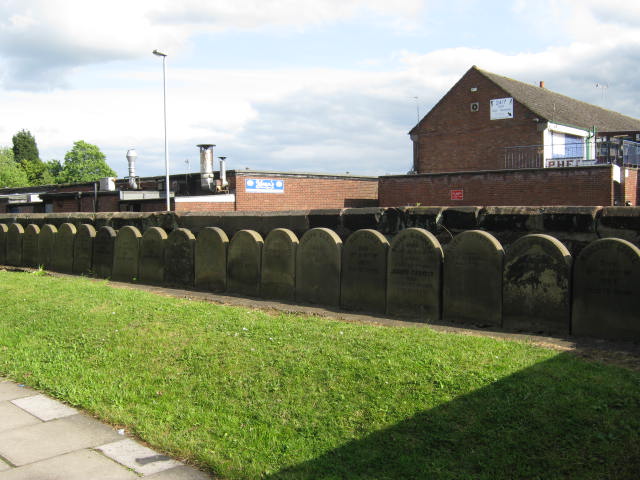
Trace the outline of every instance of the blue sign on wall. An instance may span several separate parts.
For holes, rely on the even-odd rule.
[[[245,179],[245,191],[248,193],[284,193],[284,180],[266,179]]]

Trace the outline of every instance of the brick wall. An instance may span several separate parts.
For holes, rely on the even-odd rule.
[[[606,166],[548,169],[532,169],[403,176],[387,176],[379,178],[379,201],[381,207],[415,205],[419,203],[424,206],[467,206],[471,205],[500,206],[590,205],[607,206],[613,205],[613,193],[612,166]],[[459,200],[451,200],[452,195],[458,196]]]
[[[639,196],[640,194],[638,180],[638,169],[634,168],[626,168],[626,175],[624,181],[624,201],[629,202],[633,206],[638,205]]]

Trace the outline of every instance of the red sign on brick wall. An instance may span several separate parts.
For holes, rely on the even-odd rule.
[[[453,200],[463,200],[464,198],[464,190],[462,189],[454,189],[450,190],[450,199]]]

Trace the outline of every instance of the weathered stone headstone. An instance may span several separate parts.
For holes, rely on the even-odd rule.
[[[6,264],[14,266],[22,266],[22,248],[24,229],[20,223],[12,223],[9,227],[6,238]]]
[[[440,243],[433,234],[422,228],[408,228],[397,234],[392,240],[390,247],[388,264],[387,303],[387,311],[390,315],[407,316],[426,322],[439,321],[441,316],[441,298],[443,251]]]
[[[167,234],[161,227],[151,227],[146,230],[142,236],[140,245],[139,264],[139,281],[146,284],[159,285],[163,284],[165,271],[165,261],[164,257]]]
[[[194,284],[194,259],[195,237],[190,230],[183,228],[179,228],[172,231],[168,236],[165,247],[165,282],[170,285],[189,287]]]
[[[5,223],[0,223],[0,265],[4,265],[6,262],[6,239],[8,231],[8,227]]]
[[[459,234],[448,244],[445,250],[443,273],[443,319],[452,322],[462,322],[493,326],[502,326],[502,278],[504,251],[499,241],[489,233],[477,230],[471,230]]]
[[[626,240],[611,238],[595,240],[582,250],[574,263],[572,334],[617,340],[640,341],[640,249]]]
[[[299,241],[297,237],[290,229],[278,228],[271,231],[265,239],[262,256],[261,296],[265,298],[270,298],[286,300],[293,300],[295,297],[295,266],[296,254]]]
[[[112,278],[117,281],[131,282],[137,280],[140,242],[142,236],[140,232],[136,227],[130,226],[125,226],[118,230],[114,244],[113,265]]]
[[[341,306],[346,309],[380,313],[385,313],[386,307],[387,259],[389,244],[387,240],[380,232],[370,229],[360,229],[349,236],[343,246],[341,274]]]
[[[572,258],[565,246],[559,240],[547,235],[534,234],[521,237],[509,247],[505,255],[503,279],[503,325],[506,329],[534,332],[568,334],[570,329],[570,283]]]
[[[338,306],[340,302],[340,289],[342,241],[336,233],[326,228],[313,228],[305,233],[300,240],[297,250],[296,267],[296,299],[300,301],[330,306]]]
[[[93,268],[92,260],[93,254],[93,243],[96,236],[96,230],[91,224],[82,224],[78,227],[75,239],[73,257],[74,255],[73,270],[73,274],[89,274]]]
[[[56,271],[67,273],[72,273],[73,269],[74,254],[74,250],[77,231],[76,227],[70,223],[63,223],[58,230],[56,238],[52,261],[52,268]]]
[[[39,247],[38,245],[40,232],[40,228],[35,224],[29,224],[25,227],[22,243],[22,265],[28,267],[34,268],[38,266],[39,258]]]
[[[229,243],[227,267],[228,283],[228,291],[250,296],[259,296],[259,292],[261,272],[261,261],[263,242],[261,235],[254,231],[250,230],[241,230],[234,235]]]
[[[227,250],[229,241],[225,232],[221,229],[217,227],[206,227],[200,231],[196,240],[195,253],[195,277],[194,281],[197,288],[210,291],[221,292],[225,291],[227,287],[227,275],[226,271],[227,259]]]
[[[57,235],[58,230],[53,224],[44,224],[40,232],[38,242],[38,264],[46,269],[52,269],[53,263],[53,258]]]
[[[112,277],[114,257],[114,247],[117,234],[113,228],[108,226],[101,226],[97,232],[93,244],[93,249],[92,266],[95,275],[101,278],[108,278]]]

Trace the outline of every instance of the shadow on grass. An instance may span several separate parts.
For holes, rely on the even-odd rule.
[[[547,360],[433,409],[422,412],[407,420],[359,439],[351,441],[314,459],[282,470],[266,478],[273,479],[545,479],[553,478],[600,479],[640,479],[640,377],[637,373],[579,361],[566,353]]]

